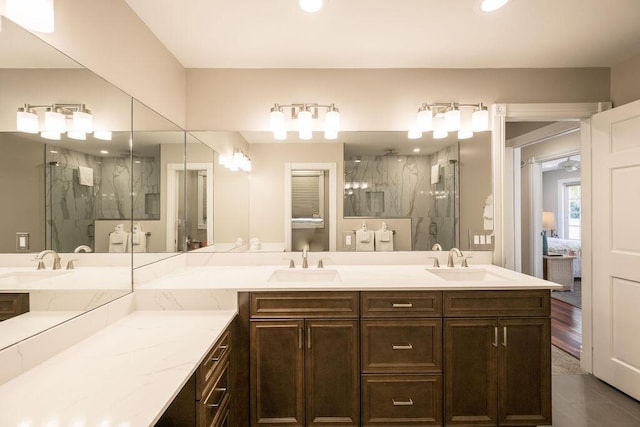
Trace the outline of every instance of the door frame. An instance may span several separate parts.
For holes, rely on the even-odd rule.
[[[592,341],[591,252],[592,237],[591,232],[591,141],[590,118],[595,114],[612,108],[611,102],[593,102],[591,103],[544,103],[492,104],[492,156],[494,207],[494,230],[495,246],[493,254],[493,264],[514,270],[518,258],[516,241],[515,210],[516,190],[513,185],[513,156],[506,156],[507,150],[505,132],[506,122],[525,121],[580,121],[581,145],[582,216],[583,223],[582,246],[582,314],[583,320],[582,339],[581,368],[592,373]],[[506,171],[512,171],[507,177]]]

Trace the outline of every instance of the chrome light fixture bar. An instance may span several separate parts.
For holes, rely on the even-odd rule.
[[[433,139],[439,139],[446,138],[450,132],[458,132],[458,139],[467,139],[472,137],[474,132],[477,132],[489,130],[489,117],[487,107],[481,103],[474,104],[453,102],[443,103],[433,103],[425,102],[418,109],[415,124],[408,132],[408,139],[417,139],[422,137],[423,132],[433,131]]]
[[[86,108],[85,104],[76,103],[56,103],[48,105],[44,105],[26,104],[17,110],[16,122],[17,130],[21,132],[30,133],[40,133],[43,138],[50,139],[59,140],[62,133],[67,132],[67,136],[72,139],[85,140],[87,133],[93,132],[93,117],[90,111]],[[43,129],[40,129],[37,110],[44,109],[44,124]]]
[[[324,131],[324,138],[330,140],[337,139],[340,128],[340,114],[338,108],[333,104],[301,103],[297,104],[274,104],[270,111],[270,130],[276,140],[285,140],[287,137],[287,131],[285,123],[285,110],[289,110],[291,119],[297,120],[297,128],[300,140],[310,140],[312,137],[312,121],[319,118],[319,111],[322,109],[326,110],[325,114]]]

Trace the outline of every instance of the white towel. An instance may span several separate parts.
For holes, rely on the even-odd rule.
[[[81,185],[88,186],[92,186],[94,185],[93,178],[93,169],[89,167],[78,166],[78,172],[79,184]]]
[[[435,184],[439,183],[439,179],[440,173],[439,174],[440,165],[438,164],[436,164],[431,167],[431,184]]]
[[[393,232],[390,230],[385,230],[381,229],[375,231],[375,251],[394,251]]]
[[[493,217],[494,213],[493,204],[493,196],[492,194],[487,197],[483,211],[483,225],[484,230],[493,230]]]
[[[370,236],[371,232],[369,230],[365,230],[361,229],[356,231],[356,241],[355,247],[356,251],[374,251],[375,247],[374,246],[374,240]]]
[[[118,231],[113,231],[109,236],[109,252],[114,253],[122,253],[127,252],[127,247],[128,235],[129,233]]]
[[[145,233],[141,231],[138,231],[131,234],[132,245],[131,245],[133,253],[143,253],[147,251],[147,237]]]

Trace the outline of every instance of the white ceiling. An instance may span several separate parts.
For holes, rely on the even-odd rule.
[[[298,0],[126,0],[130,6],[186,68],[498,68],[521,67],[582,67],[611,66],[640,52],[640,0],[512,0],[502,9],[489,14],[479,11],[480,0],[325,0],[325,7],[316,14],[304,13],[298,6]]]

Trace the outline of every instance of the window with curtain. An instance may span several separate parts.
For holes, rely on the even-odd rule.
[[[564,222],[564,238],[572,240],[581,240],[581,187],[580,183],[571,183],[564,186],[564,204],[563,208]]]

